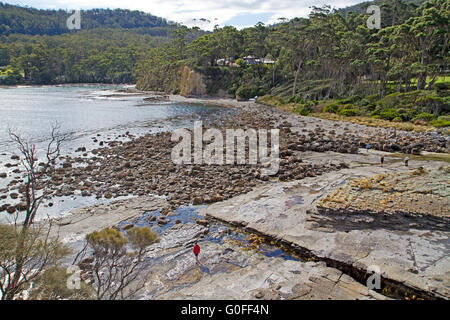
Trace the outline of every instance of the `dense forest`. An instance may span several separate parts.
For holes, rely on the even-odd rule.
[[[9,30],[0,37],[0,84],[29,83],[44,84],[79,82],[134,83],[141,89],[176,93],[230,96],[240,99],[262,96],[260,102],[289,107],[303,115],[317,110],[345,116],[364,115],[395,121],[434,121],[437,126],[448,125],[449,101],[448,61],[449,23],[450,4],[447,0],[413,1],[393,0],[376,0],[348,8],[335,10],[327,6],[314,8],[307,18],[279,19],[279,23],[269,26],[259,23],[253,27],[239,30],[232,26],[216,27],[213,32],[205,32],[199,29],[173,24],[146,14],[121,10],[93,10],[85,17],[83,12],[83,30],[68,32],[49,25],[34,30],[23,30],[21,26],[39,26],[39,22],[46,14],[52,17],[49,21],[58,21],[59,11],[43,11],[4,5],[0,6],[0,25],[7,25]],[[372,3],[381,7],[381,29],[369,29],[366,24],[369,17],[365,10]],[[67,13],[61,10],[61,17],[68,17]],[[12,21],[21,21],[16,25]]]
[[[306,114],[317,109],[348,116],[359,115],[368,115],[394,121],[433,120],[439,125],[448,124],[449,103],[447,74],[449,67],[448,55],[450,2],[443,0],[431,0],[418,5],[397,0],[375,2],[381,5],[382,26],[380,30],[369,30],[366,24],[369,14],[349,10],[345,13],[325,7],[314,7],[308,18],[298,18],[288,21],[281,19],[279,24],[267,27],[262,24],[242,30],[231,27],[216,28],[214,32],[203,35],[190,43],[184,40],[182,33],[166,47],[156,47],[145,59],[138,62],[136,70],[138,88],[152,90],[219,95],[228,94],[244,99],[256,96],[265,96],[261,101],[277,105],[291,105],[298,113]],[[199,90],[198,77],[191,76],[192,71],[200,74],[204,80],[204,88]],[[185,90],[188,79],[193,79],[192,90]]]
[[[0,84],[7,85],[24,83],[31,84],[77,83],[82,82],[115,83],[135,83],[134,66],[143,54],[153,48],[161,45],[169,40],[178,26],[163,19],[140,11],[97,9],[81,12],[81,30],[69,30],[65,22],[72,13],[61,10],[40,10],[9,5],[0,3]],[[196,37],[201,31],[191,32],[190,37]]]
[[[71,13],[64,10],[40,10],[26,7],[22,7],[0,3],[0,35],[5,35],[17,33],[31,35],[58,35],[70,32],[66,25],[67,19]],[[82,30],[88,30],[102,28],[116,28],[129,29],[144,28],[165,27],[173,24],[162,18],[154,16],[145,12],[120,9],[95,9],[91,10],[81,10],[82,22]]]
[[[3,80],[5,84],[23,83],[46,84],[88,82],[111,83],[135,83],[133,74],[134,66],[139,59],[141,54],[168,41],[169,30],[160,30],[162,35],[155,35],[133,31],[124,31],[120,29],[96,29],[55,36],[32,36],[16,34],[1,38],[0,49],[0,65],[7,66],[11,75]]]

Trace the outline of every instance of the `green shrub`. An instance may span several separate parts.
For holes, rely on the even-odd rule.
[[[254,97],[258,95],[258,92],[259,88],[254,86],[241,85],[238,89],[237,88],[236,95],[237,97],[243,99],[249,99]]]
[[[315,106],[315,102],[313,101],[308,101],[303,105],[308,108],[313,108],[311,107]]]
[[[387,108],[389,109],[382,110],[379,114],[382,119],[384,119],[392,121],[394,118],[401,117],[401,114],[394,108]]]
[[[322,112],[335,113],[338,111],[339,105],[337,103],[327,104],[323,109]]]
[[[339,115],[348,116],[353,116],[357,115],[357,111],[353,109],[347,109],[343,108],[345,109],[340,109],[338,112]]]
[[[401,117],[397,117],[392,120],[394,122],[402,122],[403,121]]]
[[[352,100],[349,98],[344,98],[346,99],[342,99],[338,100],[338,103],[341,104],[347,104],[352,103]]]
[[[433,114],[427,113],[428,112],[423,112],[419,114],[413,119],[416,120],[421,120],[430,121],[434,119],[434,118]]]
[[[267,94],[270,90],[266,87],[264,86],[260,86],[259,88],[258,86],[257,93],[256,95],[259,96],[263,96]]]
[[[443,121],[450,121],[450,115],[443,115],[439,117],[438,116],[438,120]]]
[[[227,94],[234,95],[235,95],[237,91],[238,88],[237,88],[236,84],[234,84],[230,86],[227,91],[229,93]]]
[[[437,115],[441,113],[444,109],[446,104],[444,99],[440,97],[432,96],[425,96],[417,99],[416,104],[419,106],[421,106],[423,111],[427,113],[433,113]]]
[[[305,101],[300,97],[298,97],[295,102],[298,103],[303,104]]]
[[[370,101],[366,99],[361,99],[361,100],[355,103],[358,106],[368,106],[370,103]]]
[[[444,120],[436,119],[438,120],[433,120],[429,122],[430,125],[437,128],[450,127],[450,120]]]
[[[396,111],[400,114],[403,121],[410,121],[414,118],[417,113],[415,110],[407,108],[400,108]]]
[[[240,58],[239,58],[234,62],[240,67],[245,67],[246,65],[244,59]]]
[[[310,114],[312,110],[312,107],[306,104],[304,105],[297,106],[294,108],[294,112],[304,116],[306,116]]]

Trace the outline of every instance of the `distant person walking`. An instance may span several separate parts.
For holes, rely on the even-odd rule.
[[[406,157],[404,161],[406,167],[408,167],[409,161],[409,157]]]
[[[383,166],[384,162],[384,156],[381,156],[380,161],[380,165]]]
[[[199,246],[197,241],[195,241],[195,244],[193,248],[193,252],[195,256],[196,259],[196,263],[199,264],[198,256],[200,252],[200,246]]]
[[[366,149],[368,154],[370,149],[370,144],[366,144]]]

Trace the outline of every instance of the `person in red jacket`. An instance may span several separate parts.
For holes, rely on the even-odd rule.
[[[197,241],[195,241],[195,244],[193,248],[193,251],[196,258],[196,263],[199,264],[198,256],[200,252],[200,246],[199,246]]]

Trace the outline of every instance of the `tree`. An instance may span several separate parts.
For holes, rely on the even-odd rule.
[[[62,144],[66,137],[59,132],[60,125],[54,124],[51,135],[45,154],[46,160],[39,170],[36,146],[22,138],[11,130],[9,131],[12,141],[16,143],[21,154],[21,162],[26,172],[27,177],[24,185],[25,207],[25,215],[22,222],[18,223],[19,212],[16,212],[14,229],[4,228],[5,233],[9,239],[10,244],[5,244],[1,268],[1,275],[2,299],[12,300],[23,290],[25,285],[29,284],[41,274],[49,265],[53,265],[68,252],[59,245],[58,240],[49,240],[49,235],[52,225],[48,223],[48,229],[45,233],[43,227],[34,228],[33,224],[40,205],[47,195],[44,189],[47,182],[48,175],[60,154]]]
[[[254,27],[248,28],[243,31],[243,35],[245,44],[244,48],[244,55],[253,55],[257,57],[264,57],[267,53],[266,42],[266,38],[268,34],[268,28],[265,27],[263,23],[259,22]]]
[[[42,202],[47,196],[43,189],[48,182],[47,179],[61,152],[61,146],[66,139],[68,137],[60,132],[60,125],[57,123],[53,125],[50,138],[45,151],[45,162],[38,166],[39,158],[38,160],[36,145],[27,141],[10,129],[9,132],[11,139],[17,146],[21,155],[21,162],[26,172],[25,190],[26,212],[22,225],[25,229],[31,226],[33,223],[39,208]]]
[[[38,278],[33,282],[33,286],[29,291],[28,299],[33,300],[87,300],[92,299],[93,290],[90,285],[82,281],[79,282],[80,284],[79,288],[67,286],[71,279],[71,273],[65,268],[57,265],[46,268]]]
[[[421,5],[419,9],[420,15],[409,19],[405,24],[403,28],[415,45],[417,54],[419,68],[417,85],[417,89],[421,90],[425,89],[428,74],[431,72],[435,75],[438,70],[436,66],[442,58],[448,56],[449,22],[450,3],[445,0],[430,0]]]
[[[296,93],[297,83],[304,64],[305,64],[307,59],[311,57],[313,40],[311,38],[308,33],[309,20],[301,20],[294,25],[295,32],[293,32],[291,37],[289,37],[288,41],[288,45],[292,52],[292,58],[293,72],[295,69],[295,74],[294,79],[292,95],[294,96]]]
[[[392,66],[393,62],[392,62],[395,51],[397,44],[393,42],[396,27],[390,27],[382,29],[374,36],[377,40],[368,45],[367,52],[369,58],[372,63],[373,72],[377,75],[381,82],[381,88],[380,95],[383,96],[386,94],[388,79],[388,73]]]
[[[63,258],[69,254],[70,249],[54,238],[49,237],[51,226],[42,225],[38,226],[28,227],[16,225],[0,225],[0,286],[1,300],[10,300],[17,299],[24,290],[29,288],[36,282],[36,288],[40,280],[46,270],[57,267],[62,261]]]
[[[175,30],[174,33],[175,37],[174,40],[174,44],[177,49],[178,54],[178,58],[182,60],[185,56],[185,48],[188,40],[187,37],[190,31],[186,26],[181,26]]]
[[[144,287],[146,278],[151,271],[145,269],[145,256],[149,251],[148,247],[153,244],[159,241],[157,234],[148,228],[134,227],[127,231],[127,238],[119,230],[112,228],[108,228],[101,231],[96,231],[86,236],[86,246],[75,259],[74,264],[82,262],[88,253],[92,253],[92,266],[89,268],[92,273],[94,290],[96,299],[101,300],[129,299]]]

